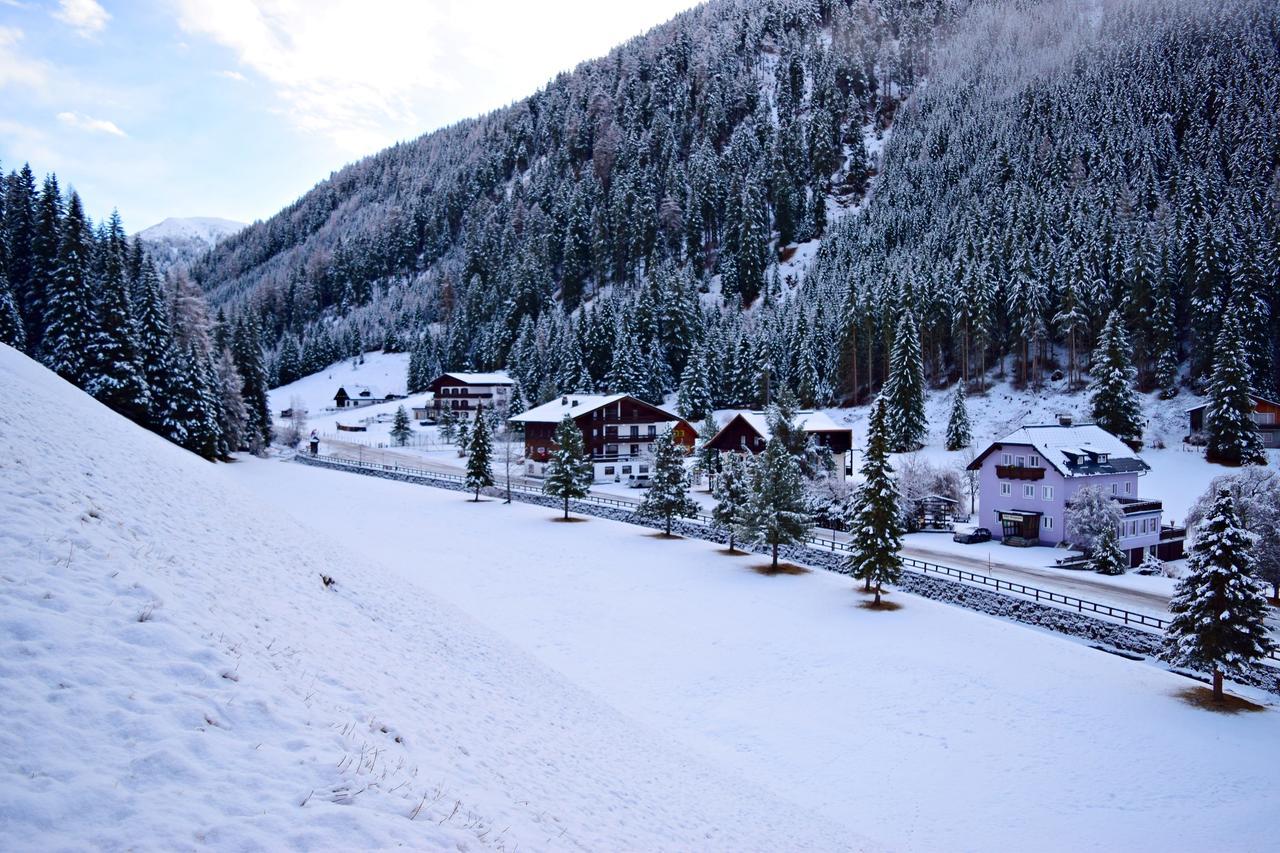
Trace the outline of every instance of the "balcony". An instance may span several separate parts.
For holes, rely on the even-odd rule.
[[[1035,481],[1043,479],[1045,475],[1045,469],[1040,467],[1034,467],[1010,465],[996,465],[996,474],[999,479],[1022,480]]]
[[[1124,515],[1131,515],[1152,512],[1158,512],[1162,511],[1162,501],[1158,500],[1131,498],[1129,497],[1113,497],[1112,499],[1120,505],[1121,510]]]

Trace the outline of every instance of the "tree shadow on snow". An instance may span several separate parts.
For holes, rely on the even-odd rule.
[[[590,519],[583,517],[576,517],[572,516],[565,518],[561,516],[557,516],[550,519],[552,522],[561,523],[581,523],[586,522]]]
[[[795,576],[808,574],[811,570],[791,563],[781,562],[775,566],[770,563],[759,564],[751,567],[753,571],[759,574],[770,577],[781,575],[788,575]]]
[[[1257,712],[1266,710],[1265,707],[1240,697],[1229,694],[1225,694],[1221,702],[1214,700],[1211,688],[1203,686],[1190,686],[1177,691],[1173,695],[1185,703],[1201,709],[1219,713],[1235,715],[1244,712]]]

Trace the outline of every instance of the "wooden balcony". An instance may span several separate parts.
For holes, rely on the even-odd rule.
[[[999,479],[1024,480],[1034,481],[1043,479],[1045,475],[1045,469],[1040,467],[1034,467],[1010,465],[996,465],[996,474]]]

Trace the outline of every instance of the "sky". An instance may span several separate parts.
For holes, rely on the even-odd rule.
[[[601,1],[597,0],[163,0],[0,0],[0,165],[6,173],[28,161],[38,177],[55,171],[64,188],[75,187],[95,220],[118,208],[129,231],[139,230],[171,216],[213,216],[248,222],[269,217],[343,165],[386,147],[530,95],[550,79],[697,4],[691,0]]]

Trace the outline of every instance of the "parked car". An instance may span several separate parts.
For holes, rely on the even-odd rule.
[[[956,532],[953,536],[953,541],[958,543],[967,544],[974,544],[992,541],[992,535],[989,529],[983,527],[979,527],[967,532]]]

